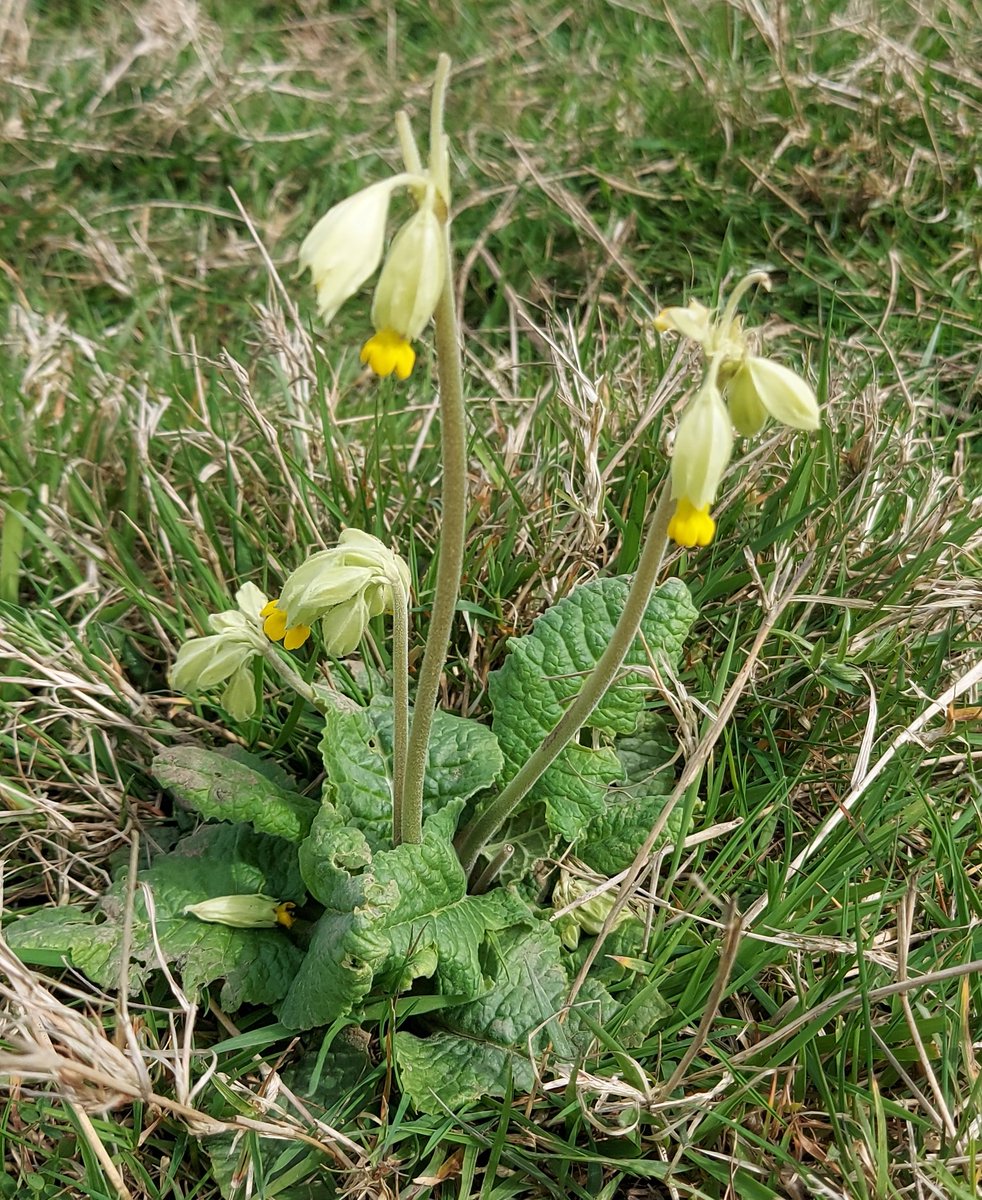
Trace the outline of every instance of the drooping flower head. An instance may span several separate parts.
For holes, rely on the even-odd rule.
[[[732,453],[734,427],[742,436],[753,436],[761,431],[769,416],[794,429],[816,430],[820,422],[817,401],[812,387],[792,370],[763,356],[753,354],[735,306],[750,287],[756,284],[770,286],[766,273],[750,273],[735,287],[725,307],[718,314],[692,299],[686,307],[665,308],[654,320],[658,331],[674,331],[701,345],[706,363],[706,380],[679,423],[671,467],[672,494],[678,503],[669,527],[669,536],[683,546],[709,545],[716,527],[708,512]]]
[[[345,529],[336,546],[312,555],[286,579],[279,598],[266,603],[261,612],[264,633],[272,640],[281,641],[288,650],[305,643],[314,624],[320,619],[327,652],[339,658],[351,653],[360,641],[371,618],[392,611],[396,602],[405,603],[410,589],[410,571],[404,560],[372,535],[356,529]]]
[[[395,375],[402,380],[410,375],[416,356],[411,343],[418,338],[435,311],[447,275],[446,226],[450,213],[449,156],[443,129],[443,104],[449,61],[442,55],[432,98],[429,163],[424,169],[404,117],[399,127],[406,172],[365,188],[331,208],[317,223],[302,243],[299,254],[300,266],[311,270],[322,318],[329,323],[343,303],[362,287],[382,262],[389,205],[394,192],[401,189],[409,192],[418,208],[392,240],[378,282],[371,314],[375,332],[363,345],[360,358],[379,376]]]
[[[219,701],[233,719],[243,721],[254,715],[256,708],[256,695],[254,681],[250,666],[254,657],[264,653],[267,643],[262,631],[260,614],[267,602],[266,596],[252,583],[246,583],[236,594],[236,609],[209,616],[209,624],[214,632],[210,635],[190,639],[181,646],[169,674],[170,684],[175,690],[190,694],[227,683]]]
[[[708,513],[732,454],[733,438],[730,416],[716,382],[715,360],[702,386],[680,420],[675,439],[670,467],[672,496],[678,503],[668,528],[669,536],[679,544],[688,547],[709,545],[715,532],[715,522]]]

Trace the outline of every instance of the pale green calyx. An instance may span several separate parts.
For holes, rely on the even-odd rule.
[[[756,284],[769,288],[769,278],[764,272],[754,272],[743,278],[734,289],[725,307],[718,314],[692,299],[686,308],[665,308],[655,319],[655,327],[662,331],[672,330],[699,344],[708,363],[717,362],[719,381],[729,407],[732,424],[742,436],[753,436],[763,428],[768,416],[795,429],[814,431],[819,427],[820,417],[816,396],[809,383],[792,370],[765,357],[753,354],[741,320],[736,314],[736,306],[748,289]]]
[[[253,583],[246,583],[236,594],[237,609],[214,614],[208,618],[213,634],[190,639],[181,646],[169,674],[170,685],[177,691],[192,694],[228,682],[219,702],[234,720],[243,721],[254,715],[256,708],[256,692],[250,664],[255,656],[264,652],[267,643],[262,631],[259,614],[267,599]]]
[[[432,316],[441,292],[446,273],[443,226],[434,209],[435,189],[429,187],[421,207],[394,238],[378,281],[371,312],[372,322],[377,331],[391,330],[408,342],[418,337]]]
[[[709,377],[682,416],[676,433],[671,460],[672,497],[677,500],[684,498],[697,510],[712,503],[732,454],[733,436],[730,416],[714,378]]]
[[[352,652],[362,637],[370,618],[385,613],[392,613],[398,592],[398,602],[405,605],[410,589],[410,571],[405,561],[378,539],[360,530],[348,529],[343,531],[336,546],[311,556],[287,578],[275,606],[285,617],[287,628],[308,627],[320,619],[327,650],[332,655],[342,657]]]
[[[782,424],[800,430],[813,431],[819,429],[820,417],[815,393],[807,382],[790,369],[767,358],[748,355],[726,385],[733,423],[742,435],[755,421],[759,422],[756,429],[748,429],[751,433],[759,431],[763,424],[759,414],[769,415]]]
[[[275,898],[260,893],[215,897],[194,905],[187,905],[183,911],[187,915],[193,915],[203,922],[221,924],[236,928],[260,928],[281,925],[288,927],[293,923],[292,911],[296,905],[290,902],[280,902]]]

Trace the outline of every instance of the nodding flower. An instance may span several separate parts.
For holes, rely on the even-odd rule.
[[[429,163],[424,170],[406,121],[399,129],[407,171],[362,189],[333,207],[316,224],[299,248],[300,267],[311,270],[321,316],[329,323],[343,303],[358,291],[383,263],[370,314],[375,332],[362,346],[360,359],[379,375],[407,379],[417,358],[412,343],[418,338],[434,314],[448,274],[446,231],[450,211],[449,158],[442,120],[447,63],[441,62],[432,102]],[[386,228],[391,196],[399,189],[410,192],[417,209],[395,236],[383,261]]]
[[[312,555],[287,577],[279,597],[266,603],[260,612],[266,636],[292,650],[307,641],[314,623],[321,621],[325,647],[330,654],[340,658],[351,653],[360,641],[371,618],[384,613],[391,613],[395,604],[407,602],[411,581],[409,569],[404,560],[372,535],[353,529],[345,529],[335,547]]]
[[[253,716],[257,708],[255,684],[251,667],[253,658],[264,653],[267,643],[262,630],[260,616],[268,599],[253,583],[246,583],[236,594],[237,609],[210,615],[209,624],[214,632],[210,635],[190,639],[182,644],[169,674],[170,685],[176,690],[186,693],[194,693],[222,683],[227,684],[219,701],[234,720],[243,721]]]
[[[746,275],[733,290],[724,308],[718,314],[692,299],[687,306],[662,309],[654,321],[658,331],[673,331],[701,345],[707,365],[705,383],[679,423],[672,460],[672,493],[678,504],[669,527],[669,536],[685,547],[709,545],[716,527],[708,512],[732,453],[734,427],[741,436],[755,436],[770,417],[792,428],[811,431],[819,428],[820,418],[816,395],[808,382],[789,368],[753,352],[735,306],[751,286],[759,284],[769,287],[769,277],[761,271]]]

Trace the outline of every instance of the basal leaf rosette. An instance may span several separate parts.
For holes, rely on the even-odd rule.
[[[179,977],[184,990],[191,995],[215,981],[223,980],[219,1003],[229,1011],[246,1004],[272,1004],[285,994],[301,963],[302,954],[285,927],[238,927],[199,919],[187,909],[216,898],[268,896],[271,900],[302,903],[306,895],[297,867],[296,849],[283,839],[253,832],[248,826],[204,825],[168,854],[158,856],[149,868],[139,873],[131,928],[129,974],[130,989],[136,991],[163,959]],[[11,948],[29,961],[38,961],[32,955],[43,952],[48,963],[52,953],[84,974],[100,988],[114,988],[120,980],[127,882],[120,878],[91,911],[80,907],[46,908],[10,923],[3,932]]]

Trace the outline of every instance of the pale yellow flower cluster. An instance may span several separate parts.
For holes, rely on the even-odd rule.
[[[410,589],[410,571],[405,561],[372,535],[355,529],[345,529],[335,547],[314,554],[289,575],[277,600],[269,601],[261,611],[264,632],[273,641],[283,641],[285,649],[294,649],[306,642],[314,622],[321,620],[326,652],[339,658],[351,653],[360,641],[371,618],[394,610],[394,589],[398,589],[404,603]]]
[[[368,186],[331,208],[316,224],[302,244],[298,255],[301,267],[310,269],[317,293],[319,311],[324,320],[330,322],[342,304],[364,285],[383,263],[370,313],[375,332],[362,346],[361,359],[377,374],[405,379],[411,373],[416,355],[412,346],[434,314],[448,275],[448,258],[445,227],[450,213],[449,158],[446,139],[442,131],[442,91],[445,74],[434,93],[429,164],[424,170],[409,132],[402,141],[407,170],[385,181]],[[390,198],[400,188],[410,192],[417,209],[396,234],[382,263]]]
[[[173,689],[189,694],[226,684],[219,701],[233,719],[244,722],[255,714],[257,706],[256,684],[251,667],[254,658],[270,650],[270,641],[282,641],[285,649],[296,649],[307,640],[315,623],[321,621],[326,651],[339,658],[354,651],[372,617],[392,612],[394,603],[407,604],[410,588],[410,571],[404,560],[370,534],[347,528],[334,548],[313,554],[288,576],[278,599],[268,599],[253,583],[246,583],[236,594],[237,609],[209,616],[212,634],[187,640],[180,648],[169,676]]]
[[[720,316],[693,299],[686,307],[666,308],[654,321],[659,331],[673,331],[701,345],[707,365],[704,382],[678,424],[671,464],[672,496],[677,502],[668,535],[682,546],[707,546],[715,533],[715,522],[708,513],[733,452],[734,428],[742,437],[758,434],[769,417],[798,430],[816,430],[821,422],[816,397],[810,385],[793,371],[768,358],[752,353],[740,318],[735,315],[736,304],[751,285],[769,282],[763,273],[753,273],[739,282]]]

